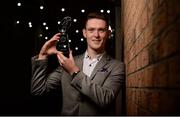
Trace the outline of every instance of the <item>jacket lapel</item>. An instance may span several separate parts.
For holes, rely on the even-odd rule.
[[[109,56],[105,53],[101,59],[97,64],[93,71],[92,72],[91,76],[90,77],[91,81],[93,79],[96,74],[98,70],[100,70],[107,64],[110,59],[110,56]]]
[[[83,61],[85,54],[84,54],[77,56],[75,59],[75,61],[77,65],[82,72],[83,68]]]

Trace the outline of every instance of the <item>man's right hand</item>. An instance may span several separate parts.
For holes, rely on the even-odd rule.
[[[56,54],[57,53],[56,44],[59,39],[61,34],[59,33],[58,33],[54,35],[51,39],[46,42],[45,43],[42,47],[39,54],[38,59],[45,59],[50,55]]]

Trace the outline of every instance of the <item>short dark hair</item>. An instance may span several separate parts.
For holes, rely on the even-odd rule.
[[[84,28],[86,28],[86,24],[89,19],[91,19],[95,18],[104,20],[106,23],[108,29],[109,23],[109,18],[107,14],[99,12],[91,12],[89,13],[88,13],[84,23]]]

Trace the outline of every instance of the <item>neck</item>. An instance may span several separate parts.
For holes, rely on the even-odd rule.
[[[103,50],[99,50],[101,51],[96,50],[88,49],[87,50],[88,55],[91,57],[92,60],[96,55],[101,54],[105,51]]]

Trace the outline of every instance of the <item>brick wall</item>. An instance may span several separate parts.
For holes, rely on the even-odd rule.
[[[124,36],[124,59],[126,66],[126,107],[127,115],[180,115],[180,6],[180,0],[122,0],[123,7],[122,12],[123,25],[122,25]]]

